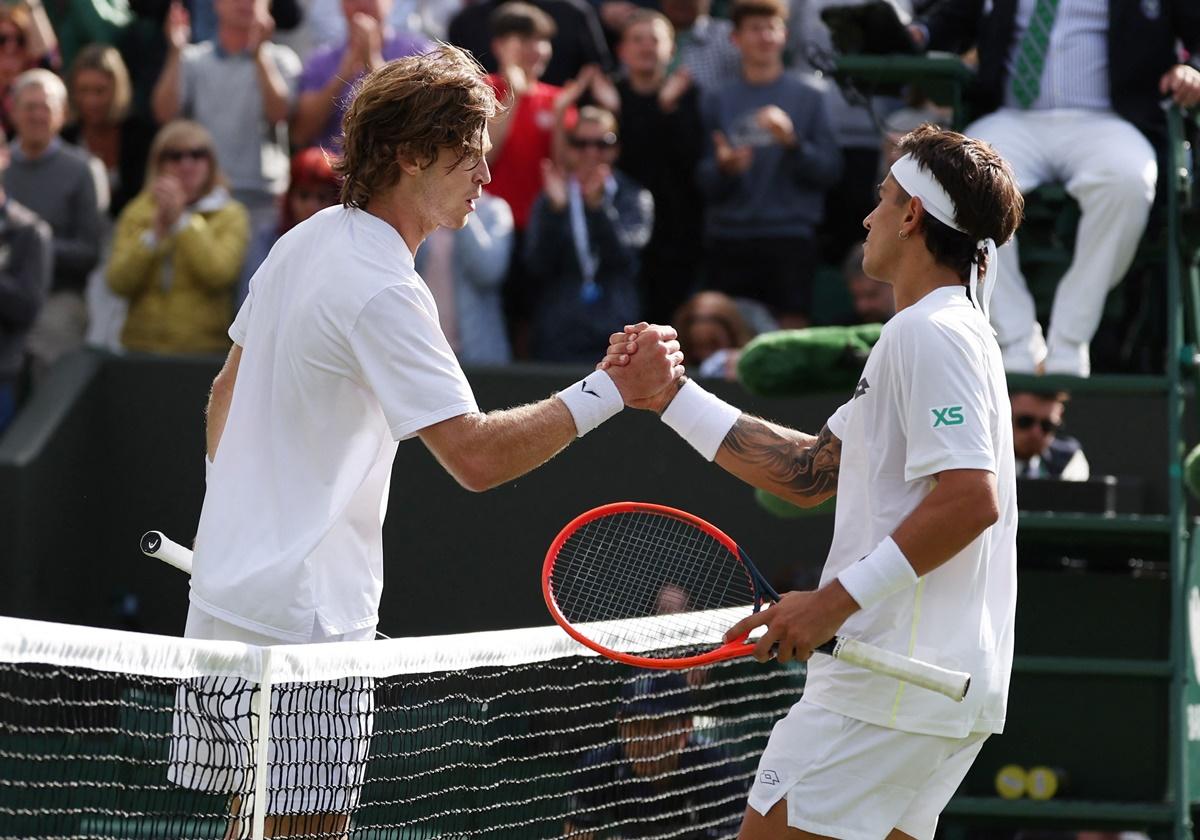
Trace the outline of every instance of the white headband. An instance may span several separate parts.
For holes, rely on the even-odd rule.
[[[958,223],[955,204],[935,177],[918,163],[911,154],[906,154],[892,165],[891,174],[900,186],[912,197],[920,198],[925,211],[934,218],[958,232],[967,233]],[[980,294],[980,280],[978,276],[978,264],[973,261],[969,283],[969,291],[972,301],[976,303],[984,314],[988,314],[990,298],[995,287],[998,271],[997,246],[992,238],[977,241],[977,247],[987,251],[987,272],[982,282],[982,298]]]

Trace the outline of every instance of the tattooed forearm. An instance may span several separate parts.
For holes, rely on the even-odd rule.
[[[807,442],[786,435],[769,424],[744,413],[736,422],[725,438],[722,446],[732,457],[728,469],[756,486],[763,486],[762,479],[787,493],[810,498],[822,498],[836,492],[842,442],[825,425],[815,440],[808,438]]]

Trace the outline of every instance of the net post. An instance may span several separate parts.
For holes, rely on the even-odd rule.
[[[252,840],[264,840],[266,811],[268,806],[268,758],[269,754],[272,680],[272,646],[263,647],[262,672],[260,677],[256,711],[257,719],[255,761],[255,789],[252,816]]]

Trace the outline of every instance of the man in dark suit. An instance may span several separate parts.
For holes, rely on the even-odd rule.
[[[912,31],[918,46],[959,52],[976,45],[979,53],[979,72],[972,93],[979,117],[964,133],[989,141],[1012,165],[1023,192],[1057,181],[1079,202],[1082,212],[1073,259],[1057,288],[1046,340],[1036,321],[1034,302],[1020,273],[1015,242],[1000,249],[1000,278],[992,306],[992,317],[1009,371],[1090,374],[1089,344],[1099,324],[1106,296],[1129,269],[1153,202],[1158,172],[1155,145],[1165,137],[1165,121],[1160,102],[1165,96],[1186,107],[1200,103],[1200,4],[1192,0],[943,0]],[[1192,54],[1189,62],[1180,61],[1179,44]]]

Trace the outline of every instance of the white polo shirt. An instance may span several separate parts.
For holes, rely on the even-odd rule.
[[[250,292],[228,334],[243,350],[227,422],[210,472],[195,548],[191,600],[196,607],[230,623],[285,640],[308,641],[316,625],[333,636],[375,625],[383,580],[382,528],[396,443],[439,421],[478,410],[472,391],[439,325],[434,299],[414,268],[412,255],[394,227],[367,212],[338,206],[322,211],[282,237],[251,281]]]
[[[933,489],[937,472],[954,469],[982,469],[997,475],[1000,519],[957,555],[921,579],[916,586],[896,594],[875,607],[855,613],[841,628],[840,634],[973,675],[968,695],[962,703],[822,656],[810,660],[805,700],[829,710],[877,725],[918,733],[960,738],[972,732],[1002,732],[1012,660],[1016,593],[1016,493],[1010,405],[1001,357],[990,326],[959,287],[943,287],[898,313],[886,326],[869,357],[855,395],[828,420],[829,430],[842,441],[834,537],[822,577],[822,585],[871,551],[901,523]]]

